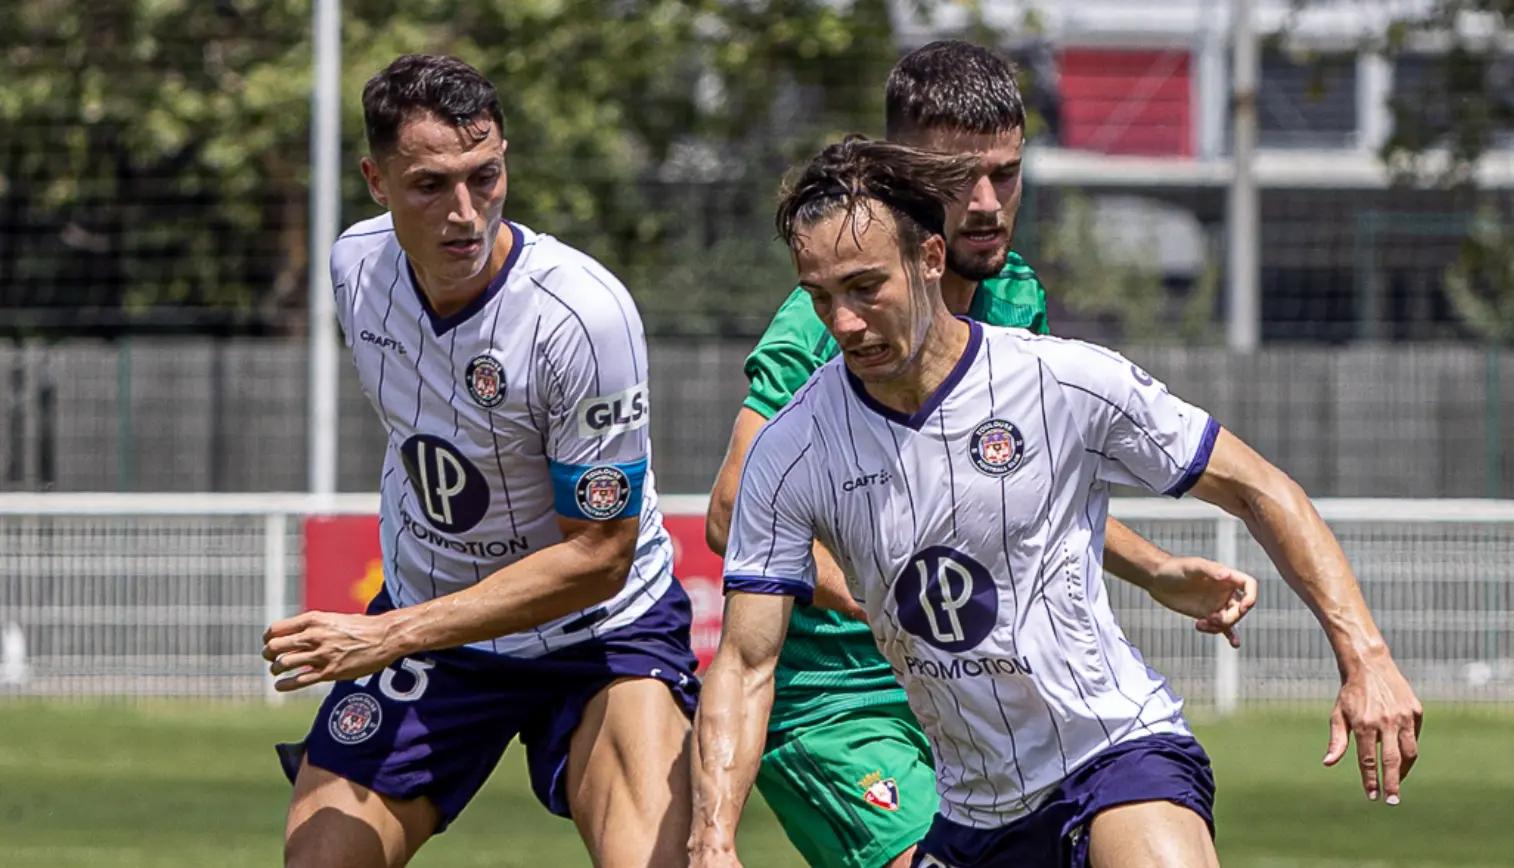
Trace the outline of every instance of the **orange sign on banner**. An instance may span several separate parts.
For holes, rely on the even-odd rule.
[[[384,584],[377,516],[313,516],[304,522],[305,566],[304,609],[360,613]],[[691,641],[701,672],[708,666],[719,640],[723,609],[722,560],[705,545],[703,514],[664,515],[664,522],[674,548],[674,572],[691,599],[693,617]]]
[[[383,577],[378,518],[373,515],[311,516],[304,521],[305,552],[304,609],[356,613],[365,611],[369,602],[383,586]]]

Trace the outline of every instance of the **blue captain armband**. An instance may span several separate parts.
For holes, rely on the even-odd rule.
[[[647,458],[639,461],[615,464],[577,465],[549,462],[554,494],[554,507],[557,513],[568,518],[592,521],[608,521],[639,516],[641,510],[643,486],[648,465]]]

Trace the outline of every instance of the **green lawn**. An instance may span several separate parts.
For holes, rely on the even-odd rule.
[[[136,704],[0,701],[0,866],[228,866],[277,864],[287,786],[276,767],[270,743],[302,733],[313,707],[171,702]],[[1260,712],[1202,725],[1199,734],[1215,761],[1220,788],[1218,815],[1221,854],[1226,866],[1489,866],[1514,864],[1514,712],[1472,712],[1431,709],[1421,760],[1397,809],[1369,803],[1361,795],[1353,769],[1323,770],[1317,762],[1325,748],[1324,706],[1306,713]],[[546,815],[529,793],[519,750],[512,750],[491,782],[448,833],[428,844],[414,864],[440,866],[587,865],[570,823]],[[797,865],[799,861],[760,802],[745,822],[742,854],[748,867]]]

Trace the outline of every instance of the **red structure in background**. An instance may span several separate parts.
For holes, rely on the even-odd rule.
[[[1191,55],[1187,50],[1137,50],[1094,48],[1071,48],[1060,51],[1058,58],[1061,103],[1059,139],[1061,146],[1110,154],[1158,156],[1189,156],[1193,155]]]
[[[384,584],[377,517],[371,515],[310,517],[304,521],[305,554],[303,608],[354,613],[364,611],[367,604]],[[702,671],[706,668],[718,644],[723,607],[722,560],[707,548],[704,539],[704,516],[700,515],[664,515],[664,522],[674,545],[674,573],[682,582],[693,604],[692,644]]]

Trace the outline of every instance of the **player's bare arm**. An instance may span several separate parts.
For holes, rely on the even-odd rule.
[[[705,679],[695,723],[695,750],[693,768],[694,813],[689,846],[692,868],[740,865],[735,851],[737,826],[758,770],[774,693],[774,672],[794,601],[791,596],[736,592],[728,593],[720,644]]]
[[[1234,648],[1241,644],[1235,626],[1253,607],[1258,592],[1255,578],[1214,561],[1193,557],[1174,557],[1112,517],[1107,521],[1104,568],[1115,576],[1146,591],[1158,603],[1171,610],[1195,619],[1195,628],[1204,633],[1223,634]],[[710,494],[706,519],[706,540],[712,551],[724,555],[729,535],[731,518],[747,450],[767,419],[747,406],[737,413],[726,454]],[[863,621],[866,616],[847,588],[843,572],[830,553],[817,543],[815,547],[816,579],[813,604]]]
[[[1331,715],[1329,745],[1323,762],[1332,766],[1345,755],[1349,735],[1355,735],[1363,788],[1371,800],[1384,792],[1387,804],[1398,804],[1400,780],[1408,774],[1418,756],[1417,741],[1423,714],[1419,701],[1394,662],[1388,646],[1374,622],[1342,547],[1298,484],[1229,432],[1221,429],[1206,471],[1191,492],[1243,520],[1290,586],[1309,607],[1329,638],[1343,683]]]
[[[293,674],[276,682],[277,689],[288,692],[321,682],[350,679],[377,672],[399,658],[419,652],[459,646],[528,629],[610,598],[623,586],[634,555],[639,523],[637,518],[603,522],[558,518],[564,539],[494,573],[472,587],[413,606],[394,609],[376,616],[310,611],[272,624],[265,633],[263,655],[275,675]]]

